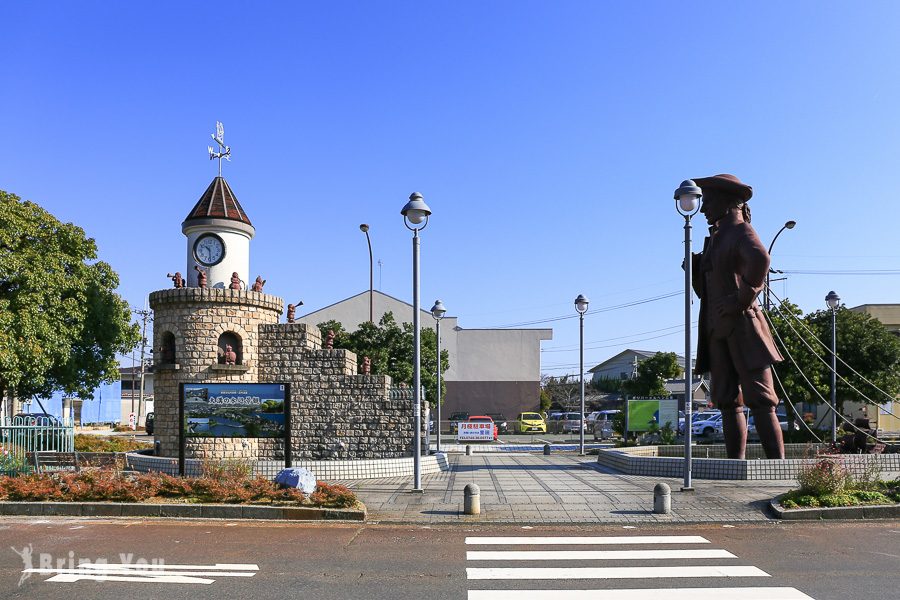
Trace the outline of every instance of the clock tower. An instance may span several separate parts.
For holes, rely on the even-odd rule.
[[[188,287],[198,287],[198,272],[195,267],[199,265],[207,274],[207,287],[212,288],[226,288],[230,285],[232,273],[237,272],[245,289],[250,278],[249,251],[250,240],[255,236],[255,230],[226,180],[221,175],[215,177],[182,224],[182,230],[187,239],[186,279]]]

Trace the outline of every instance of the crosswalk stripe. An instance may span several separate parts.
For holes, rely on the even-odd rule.
[[[512,579],[523,580],[546,579],[619,579],[684,578],[719,577],[768,577],[768,574],[754,566],[727,566],[703,565],[696,566],[646,567],[642,566],[628,567],[543,568],[466,568],[467,579],[490,580],[505,580]]]
[[[47,582],[70,583],[87,580],[106,582],[108,581],[121,582],[156,583],[206,584],[212,584],[215,580],[190,576],[178,575],[169,575],[146,577],[134,575],[129,576],[115,575],[101,575],[87,573],[89,574],[60,574],[48,579]]]
[[[705,544],[711,542],[700,536],[642,536],[554,537],[466,537],[464,542],[468,545],[606,545],[629,544]]]
[[[627,589],[567,590],[468,590],[468,600],[658,600],[662,597],[666,600],[813,600],[811,597],[792,587],[737,587],[735,588],[685,588],[663,589]]]
[[[724,549],[687,549],[685,550],[616,550],[594,551],[467,551],[466,558],[471,561],[494,561],[503,560],[520,561],[531,560],[535,561],[556,560],[629,560],[698,559],[738,558]]]

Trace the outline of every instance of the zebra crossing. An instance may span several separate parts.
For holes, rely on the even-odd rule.
[[[739,558],[727,550],[709,547],[710,541],[700,536],[676,535],[634,535],[630,536],[527,536],[515,537],[473,536],[465,538],[468,587],[468,600],[655,600],[662,598],[669,600],[815,600],[795,588],[763,585],[769,574],[755,566],[738,564]],[[659,585],[683,579],[702,580],[710,585],[664,588]],[[554,583],[563,581],[589,585],[592,589],[553,588]],[[530,589],[509,589],[510,581],[525,582]],[[484,589],[488,582],[497,582],[505,589]],[[487,546],[491,549],[467,550],[473,546]],[[532,561],[535,566],[521,566],[523,561]],[[649,587],[621,587],[644,583]],[[731,587],[725,586],[730,580],[740,583]],[[625,563],[611,566],[605,560]],[[687,563],[672,565],[673,560]],[[584,549],[585,545],[601,549]],[[703,561],[717,561],[712,565]]]

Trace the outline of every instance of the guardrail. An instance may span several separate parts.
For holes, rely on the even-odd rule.
[[[0,422],[0,474],[16,474],[33,471],[34,466],[29,459],[36,452],[61,452],[70,453],[74,452],[74,426],[66,426],[45,417],[14,417]]]

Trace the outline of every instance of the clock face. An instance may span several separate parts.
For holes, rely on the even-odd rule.
[[[214,234],[204,234],[197,239],[194,245],[194,255],[197,261],[203,265],[210,266],[217,264],[224,258],[225,252],[224,244],[221,238]]]

